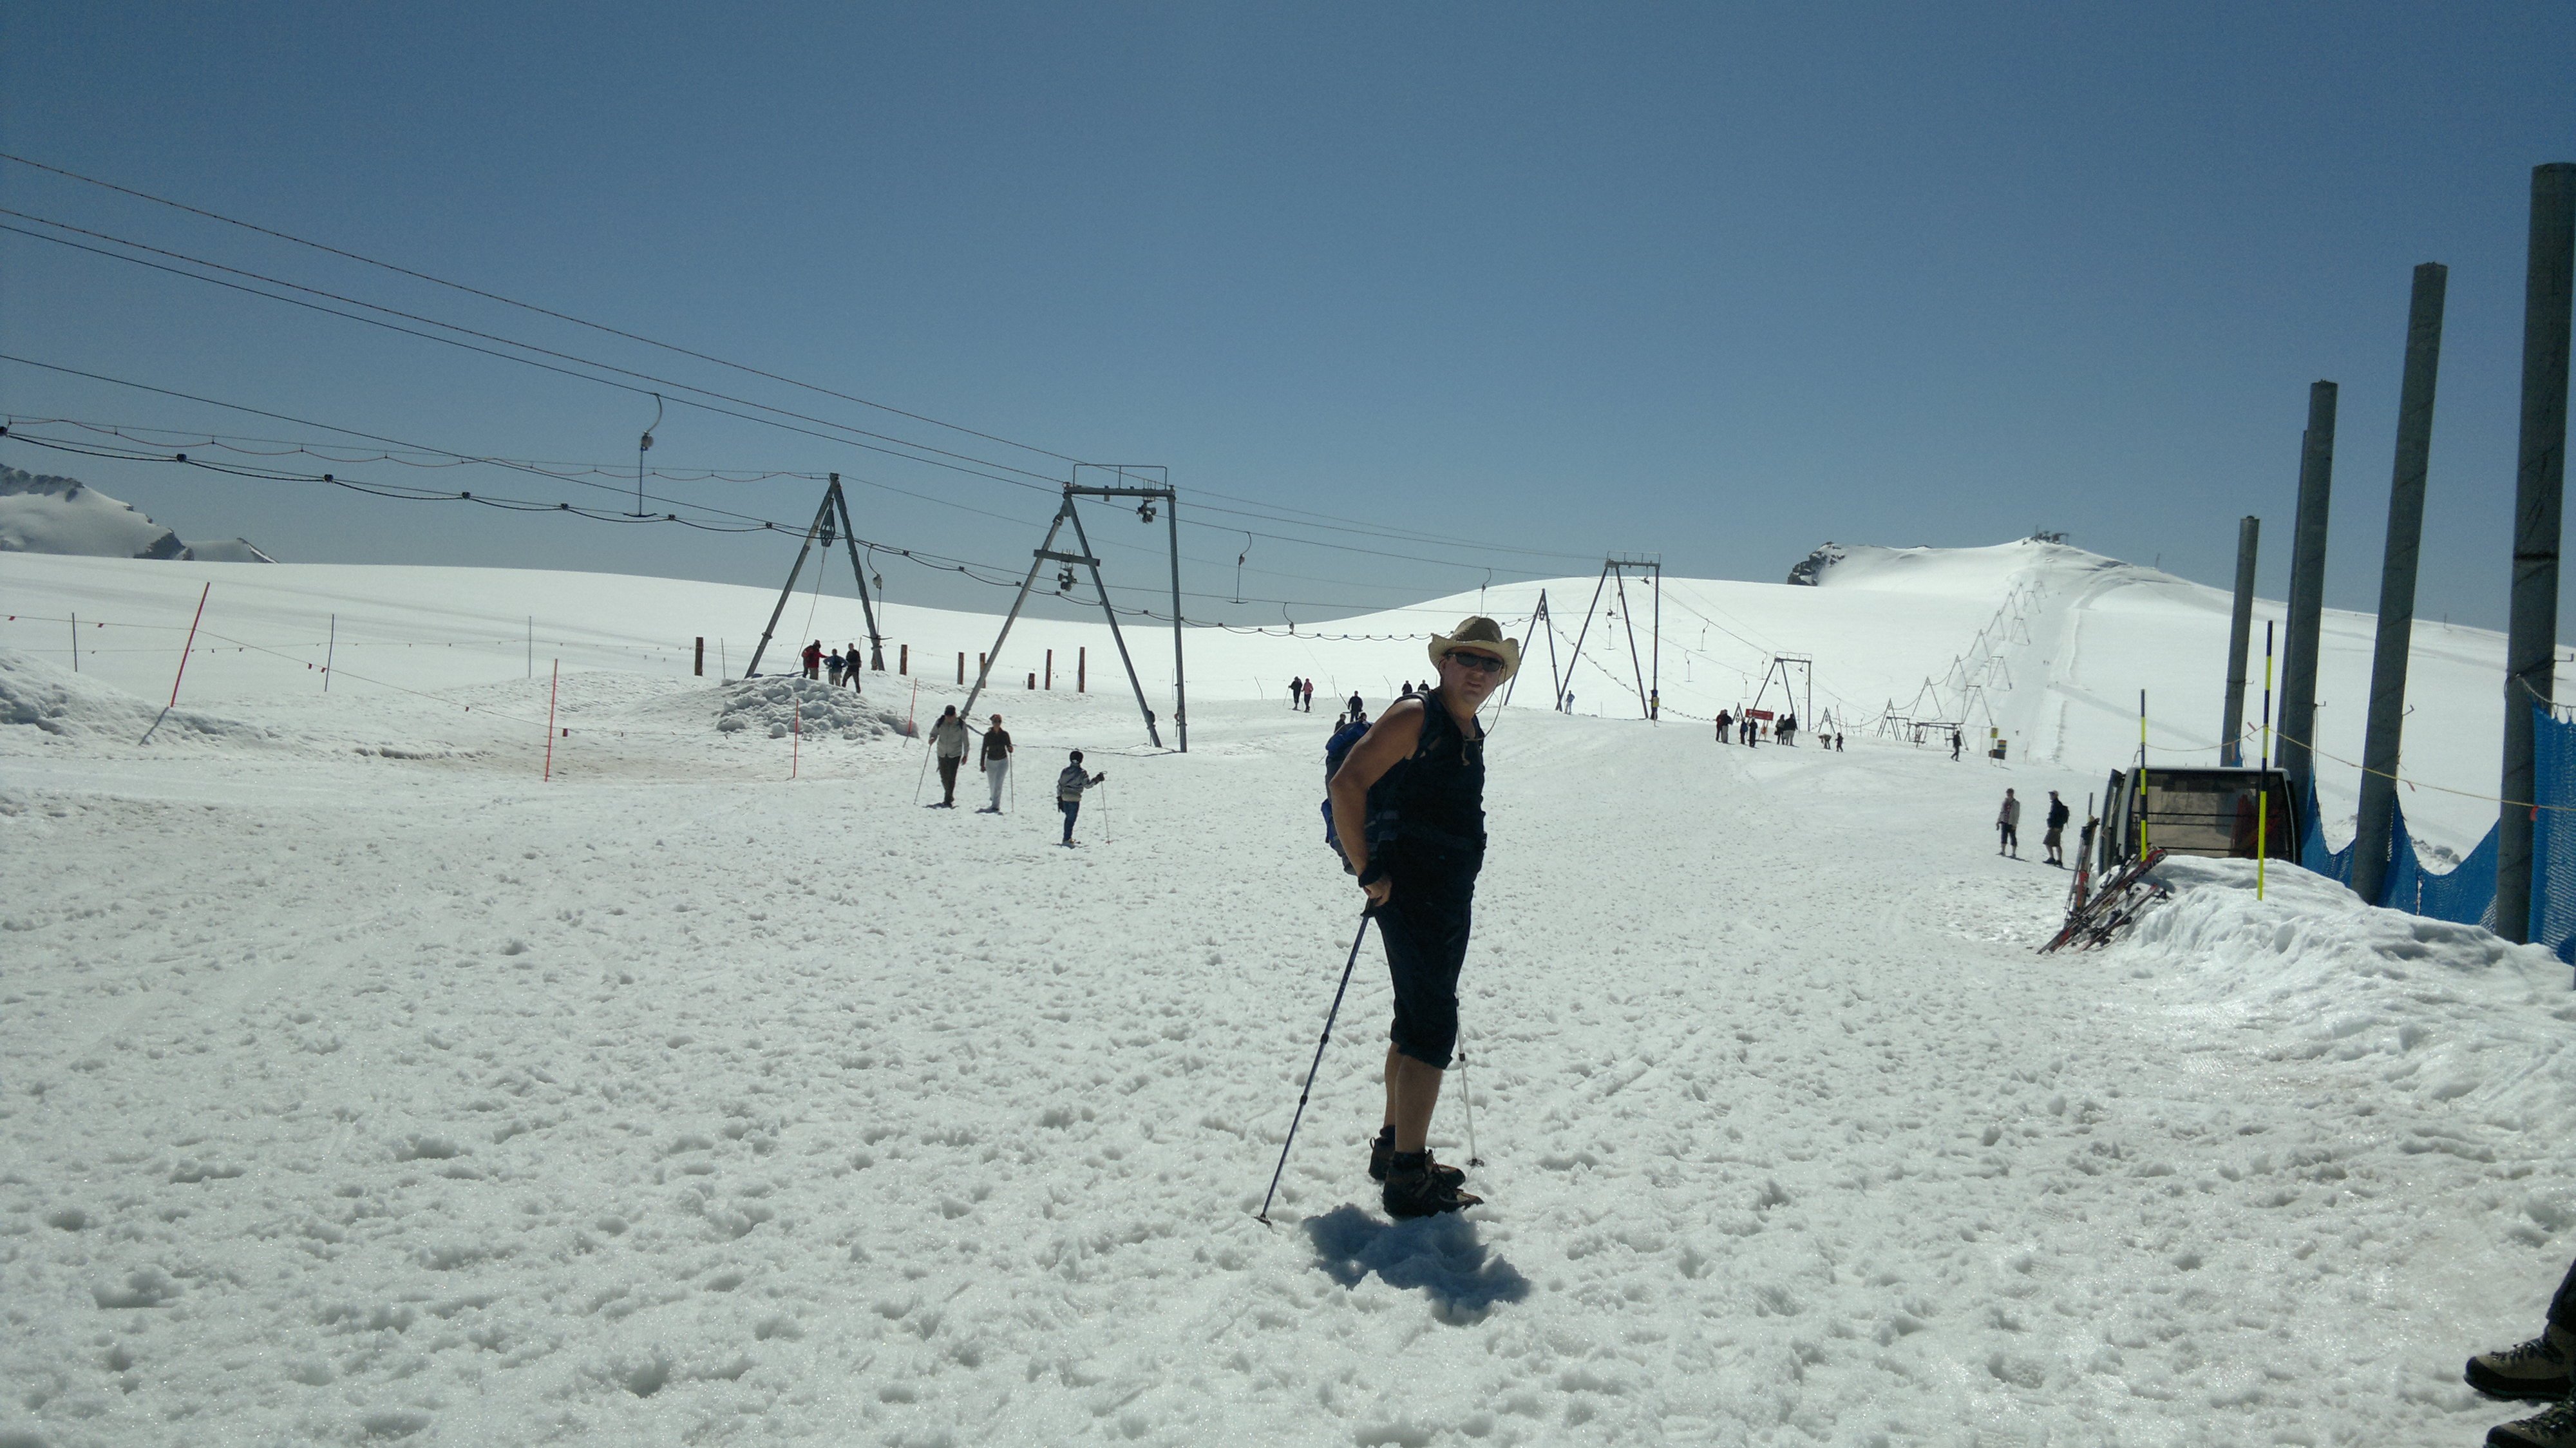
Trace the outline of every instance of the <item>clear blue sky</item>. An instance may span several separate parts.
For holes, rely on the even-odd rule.
[[[1166,464],[1183,492],[1210,490],[1566,559],[1435,548],[1441,567],[1254,538],[1242,593],[1352,607],[1399,602],[1529,570],[1588,573],[1603,550],[1660,551],[1672,572],[1774,580],[1817,542],[1980,544],[2060,528],[2081,545],[2225,584],[2240,513],[2266,520],[2265,592],[2282,594],[2307,383],[2343,384],[2329,602],[2374,607],[2410,267],[2452,267],[2420,610],[2501,627],[2513,479],[2528,169],[2576,156],[2576,8],[2563,5],[1144,6],[118,5],[0,8],[0,148],[1080,458]],[[465,452],[629,464],[651,400],[0,233],[0,351]],[[192,536],[245,534],[286,559],[546,565],[770,582],[793,550],[784,542],[414,504],[0,444],[0,461],[87,477]],[[0,165],[1,206],[1048,473],[1062,463],[624,344],[16,166]],[[650,460],[665,467],[835,469],[966,507],[854,486],[863,535],[1019,568],[1053,504],[1046,495],[674,405]],[[297,440],[327,433],[0,364],[7,411]],[[656,482],[657,493],[802,522],[811,485]],[[342,473],[554,499],[580,490],[484,469],[432,474],[378,463]],[[1231,595],[1241,536],[1184,532],[1191,589]],[[997,606],[993,591],[886,562],[896,599]],[[1116,580],[1155,582],[1151,554],[1111,551]],[[1278,608],[1195,600],[1192,612],[1275,622]],[[1103,543],[1161,542],[1103,514]]]

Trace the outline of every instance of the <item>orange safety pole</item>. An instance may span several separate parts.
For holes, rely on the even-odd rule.
[[[211,586],[209,581],[201,590],[201,599],[190,629],[170,698],[168,707],[174,708],[189,653],[193,647],[193,639],[201,621],[207,597]]]
[[[556,733],[556,703],[559,690],[560,663],[558,659],[553,662],[549,699],[549,715],[547,728],[544,773],[541,782],[551,782],[551,752]]]

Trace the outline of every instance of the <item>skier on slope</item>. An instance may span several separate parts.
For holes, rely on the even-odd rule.
[[[1083,792],[1088,788],[1106,781],[1105,771],[1097,774],[1087,774],[1082,766],[1084,756],[1079,749],[1070,752],[1070,762],[1059,774],[1056,784],[1059,809],[1063,817],[1062,846],[1071,847],[1076,843],[1072,838]]]
[[[969,730],[953,704],[946,707],[930,732],[943,790],[943,801],[936,807],[953,808],[957,775],[968,746]]]
[[[1468,943],[1474,885],[1485,855],[1483,730],[1476,721],[1478,707],[1518,667],[1518,648],[1491,619],[1475,615],[1428,645],[1439,681],[1418,698],[1396,701],[1344,759],[1328,785],[1336,836],[1379,925],[1393,984],[1394,1014],[1385,1066],[1385,1115],[1371,1152],[1370,1175],[1383,1180],[1383,1204],[1398,1219],[1458,1211],[1482,1200],[1461,1190],[1464,1174],[1431,1158],[1427,1134],[1457,1038],[1457,983]]]
[[[1998,855],[2003,855],[2009,848],[2013,858],[2018,858],[2017,828],[2020,811],[2020,804],[2012,789],[2007,787],[1996,821],[1999,837]]]
[[[980,812],[1001,814],[1005,787],[1015,747],[1010,735],[1004,730],[1002,716],[995,714],[990,717],[990,727],[985,734],[981,751],[981,767],[987,778],[990,796],[990,804]]]
[[[2045,831],[2043,839],[2047,863],[2064,869],[2062,833],[2064,827],[2071,817],[2071,811],[2055,790],[2051,790],[2049,806],[2045,818]]]

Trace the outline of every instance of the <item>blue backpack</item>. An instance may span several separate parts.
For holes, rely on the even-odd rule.
[[[1367,732],[1371,725],[1365,720],[1344,724],[1330,736],[1324,751],[1324,773],[1327,784],[1350,751]],[[1325,840],[1338,858],[1343,858],[1329,794],[1321,804]]]

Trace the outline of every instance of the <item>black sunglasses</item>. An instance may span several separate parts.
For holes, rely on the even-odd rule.
[[[1467,670],[1489,674],[1500,674],[1506,666],[1504,660],[1491,655],[1452,650],[1444,656]]]

